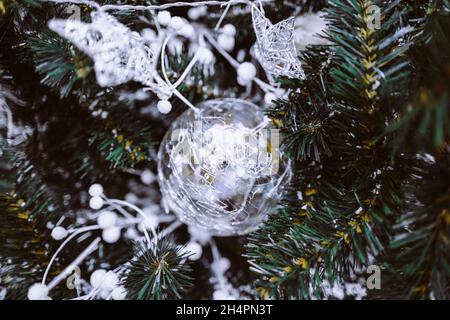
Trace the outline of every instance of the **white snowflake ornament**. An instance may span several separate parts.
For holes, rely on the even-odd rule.
[[[254,54],[268,75],[272,83],[274,77],[278,77],[282,76],[287,77],[304,79],[305,75],[299,59],[298,59],[294,41],[294,18],[292,17],[277,23],[274,25],[266,18],[263,12],[253,5],[252,8],[252,15],[253,25],[257,40],[254,49]]]
[[[149,86],[152,82],[155,71],[156,54],[145,43],[144,39],[137,32],[133,32],[111,15],[102,11],[91,12],[91,23],[86,23],[71,19],[53,19],[49,21],[49,28],[68,40],[93,59],[97,82],[103,87],[119,85],[133,80]]]

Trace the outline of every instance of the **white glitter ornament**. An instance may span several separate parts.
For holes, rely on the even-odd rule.
[[[294,18],[292,17],[282,21],[274,25],[266,18],[263,12],[254,5],[252,7],[252,15],[253,25],[256,36],[256,43],[254,47],[254,54],[268,75],[272,83],[274,77],[287,77],[304,79],[305,75],[299,59],[298,59],[294,41]]]
[[[208,100],[198,106],[199,113],[189,109],[174,122],[162,142],[158,156],[158,179],[165,202],[183,222],[202,229],[213,235],[227,236],[244,234],[256,229],[269,213],[275,211],[280,189],[288,179],[290,171],[279,151],[278,131],[270,127],[270,121],[256,105],[239,99]]]
[[[68,40],[93,59],[97,81],[102,87],[119,85],[132,80],[137,81],[149,86],[154,86],[153,78],[156,72],[155,67],[156,56],[139,33],[131,31],[129,28],[122,24],[114,16],[102,11],[96,11],[91,13],[91,23],[86,23],[73,19],[51,19],[48,24],[49,28]]]

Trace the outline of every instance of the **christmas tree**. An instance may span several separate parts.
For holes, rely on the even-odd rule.
[[[357,0],[282,0],[176,1],[0,0],[0,299],[393,299],[450,299],[450,0],[399,1]]]

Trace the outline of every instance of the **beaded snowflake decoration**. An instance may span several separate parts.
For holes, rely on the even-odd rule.
[[[68,40],[93,59],[97,81],[102,87],[119,85],[132,80],[151,86],[154,80],[156,55],[145,43],[139,33],[132,31],[109,14],[102,11],[91,12],[91,23],[86,23],[72,19],[53,19],[49,21],[49,28]]]
[[[273,78],[282,76],[287,77],[304,79],[305,75],[300,62],[297,56],[294,41],[294,18],[292,17],[282,21],[274,25],[266,18],[263,12],[253,5],[252,8],[252,15],[253,25],[257,40],[254,49],[254,54],[268,75],[269,79],[273,82]]]

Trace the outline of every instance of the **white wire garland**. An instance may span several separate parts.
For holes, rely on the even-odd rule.
[[[89,53],[94,60],[96,67],[101,68],[99,71],[104,75],[103,68],[108,68],[110,73],[115,73],[123,79],[132,78],[143,83],[148,86],[146,89],[154,92],[163,97],[163,100],[167,100],[173,94],[177,97],[190,108],[197,111],[195,106],[176,89],[186,78],[197,62],[200,52],[206,48],[204,38],[224,57],[237,72],[241,64],[220,46],[210,31],[199,25],[197,27],[199,35],[198,39],[199,45],[187,67],[182,73],[175,83],[171,83],[167,74],[165,65],[166,57],[166,48],[168,43],[175,33],[163,33],[157,19],[154,15],[154,11],[163,10],[174,7],[220,6],[225,8],[215,27],[215,31],[219,30],[222,23],[229,10],[232,5],[244,4],[251,5],[251,1],[245,0],[213,1],[179,2],[157,5],[150,5],[146,6],[136,5],[99,5],[96,1],[82,0],[44,0],[56,3],[70,3],[87,5],[92,7],[100,12],[104,12],[109,10],[124,11],[147,11],[153,16],[156,23],[158,34],[158,39],[164,38],[161,42],[161,49],[159,53],[152,52],[160,55],[162,79],[156,71],[151,72],[151,76],[144,74],[149,72],[149,68],[136,70],[138,74],[126,75],[128,74],[125,69],[117,73],[117,68],[111,68],[110,62],[105,62],[103,57],[108,56],[108,60],[113,53],[98,53],[98,50],[104,51],[104,46],[99,46],[99,49],[92,51],[85,45],[81,45],[80,49]],[[64,29],[55,27],[56,23],[51,21],[50,27],[76,44],[82,39],[73,38],[72,34],[74,29],[88,24],[76,21],[67,22],[72,25],[67,33],[67,25]],[[138,52],[138,56],[144,56],[140,47],[135,47],[135,45],[121,44],[117,44],[113,43],[114,48],[120,47],[124,50],[129,50],[127,64],[133,67],[137,62],[132,61],[133,51]],[[280,89],[278,89],[256,77],[252,79],[264,92],[280,93]],[[106,81],[102,82],[106,85],[115,84],[117,81],[114,77],[112,81]],[[261,0],[257,3],[269,2],[272,0]],[[115,19],[105,13],[104,15],[109,16],[108,20]],[[154,83],[150,82],[146,79],[153,79]],[[117,63],[121,63],[116,56]],[[56,21],[61,23],[61,19]],[[141,46],[138,42],[136,46]],[[122,30],[127,27],[123,26]],[[126,82],[122,80],[118,82]],[[130,42],[135,41],[131,39]]]
[[[103,229],[99,224],[67,229],[68,236],[60,245],[51,258],[46,268],[41,282],[30,287],[29,294],[30,300],[30,290],[34,299],[50,299],[50,292],[64,280],[88,257],[98,249],[103,238],[97,236],[77,257],[49,282],[48,281],[50,271],[56,260],[66,246],[72,241],[78,237],[80,242],[84,234],[90,234],[91,232]],[[148,217],[143,210],[135,205],[123,200],[115,199],[108,199],[103,193],[95,197],[101,197],[104,201],[104,208],[96,213],[99,215],[103,212],[110,210],[115,210],[124,216],[115,225],[120,228],[140,224],[142,225],[142,232],[146,235],[144,237],[149,249],[155,249],[157,241],[169,235],[182,225],[182,221],[167,219],[167,222],[174,221],[159,233],[149,224],[144,224]],[[221,266],[224,262],[229,261],[221,256],[214,241],[208,235],[209,241],[207,239],[204,244],[209,243],[212,251],[212,261],[211,265],[213,277],[211,280],[217,282],[217,289],[221,292],[228,292],[229,296],[238,298],[239,290],[233,289],[225,277],[225,270]],[[98,286],[93,286],[86,294],[77,296],[71,300],[90,300],[96,298],[102,290],[101,284]],[[108,281],[107,275],[117,277],[124,272],[129,264],[129,262],[127,262],[106,273],[101,280],[100,284]],[[193,248],[200,247],[193,236],[199,236],[199,230],[196,230],[191,236],[191,240],[188,244],[188,249]],[[104,299],[108,300],[113,297],[112,289]],[[136,217],[129,213],[125,208],[130,209],[140,217]],[[57,222],[55,229],[64,221],[64,217]],[[146,232],[146,228],[150,228],[152,233],[151,238]],[[201,250],[193,253],[198,257],[202,254]],[[116,289],[121,290],[126,290],[116,284]],[[78,282],[86,282],[78,276]],[[138,259],[140,256],[136,256],[131,259]]]
[[[115,199],[110,199],[102,193],[94,197],[101,197],[106,207],[97,214],[114,209],[124,216],[114,227],[121,228],[132,225],[141,224],[144,237],[149,249],[155,250],[156,244],[160,239],[169,235],[182,225],[181,221],[176,221],[171,224],[161,232],[157,233],[148,216],[137,206],[126,201]],[[59,246],[51,258],[45,270],[41,283],[44,288],[46,288],[47,294],[53,289],[72,272],[74,267],[79,265],[82,261],[95,251],[102,239],[99,237],[95,238],[90,244],[78,257],[53,279],[47,285],[47,280],[52,266],[65,247],[78,236],[95,231],[100,230],[103,228],[98,224],[76,228],[72,228],[66,231],[69,235]],[[96,295],[92,292],[84,297],[78,297],[78,299],[86,299],[91,298]],[[130,209],[137,214],[141,218],[137,218],[124,209],[126,208]],[[152,236],[148,235],[147,228],[151,230]],[[56,227],[63,222],[62,218],[56,225]]]
[[[169,3],[158,5],[113,5],[109,4],[105,5],[101,5],[94,1],[86,0],[40,0],[44,2],[65,3],[69,3],[87,5],[94,8],[99,9],[106,10],[129,11],[143,11],[160,10],[164,10],[176,7],[190,7],[213,6],[228,7],[232,5],[245,4],[250,4],[254,1],[246,0],[237,0],[219,1],[211,0],[203,1],[183,2],[179,2]],[[271,2],[275,0],[257,0],[260,2]]]

